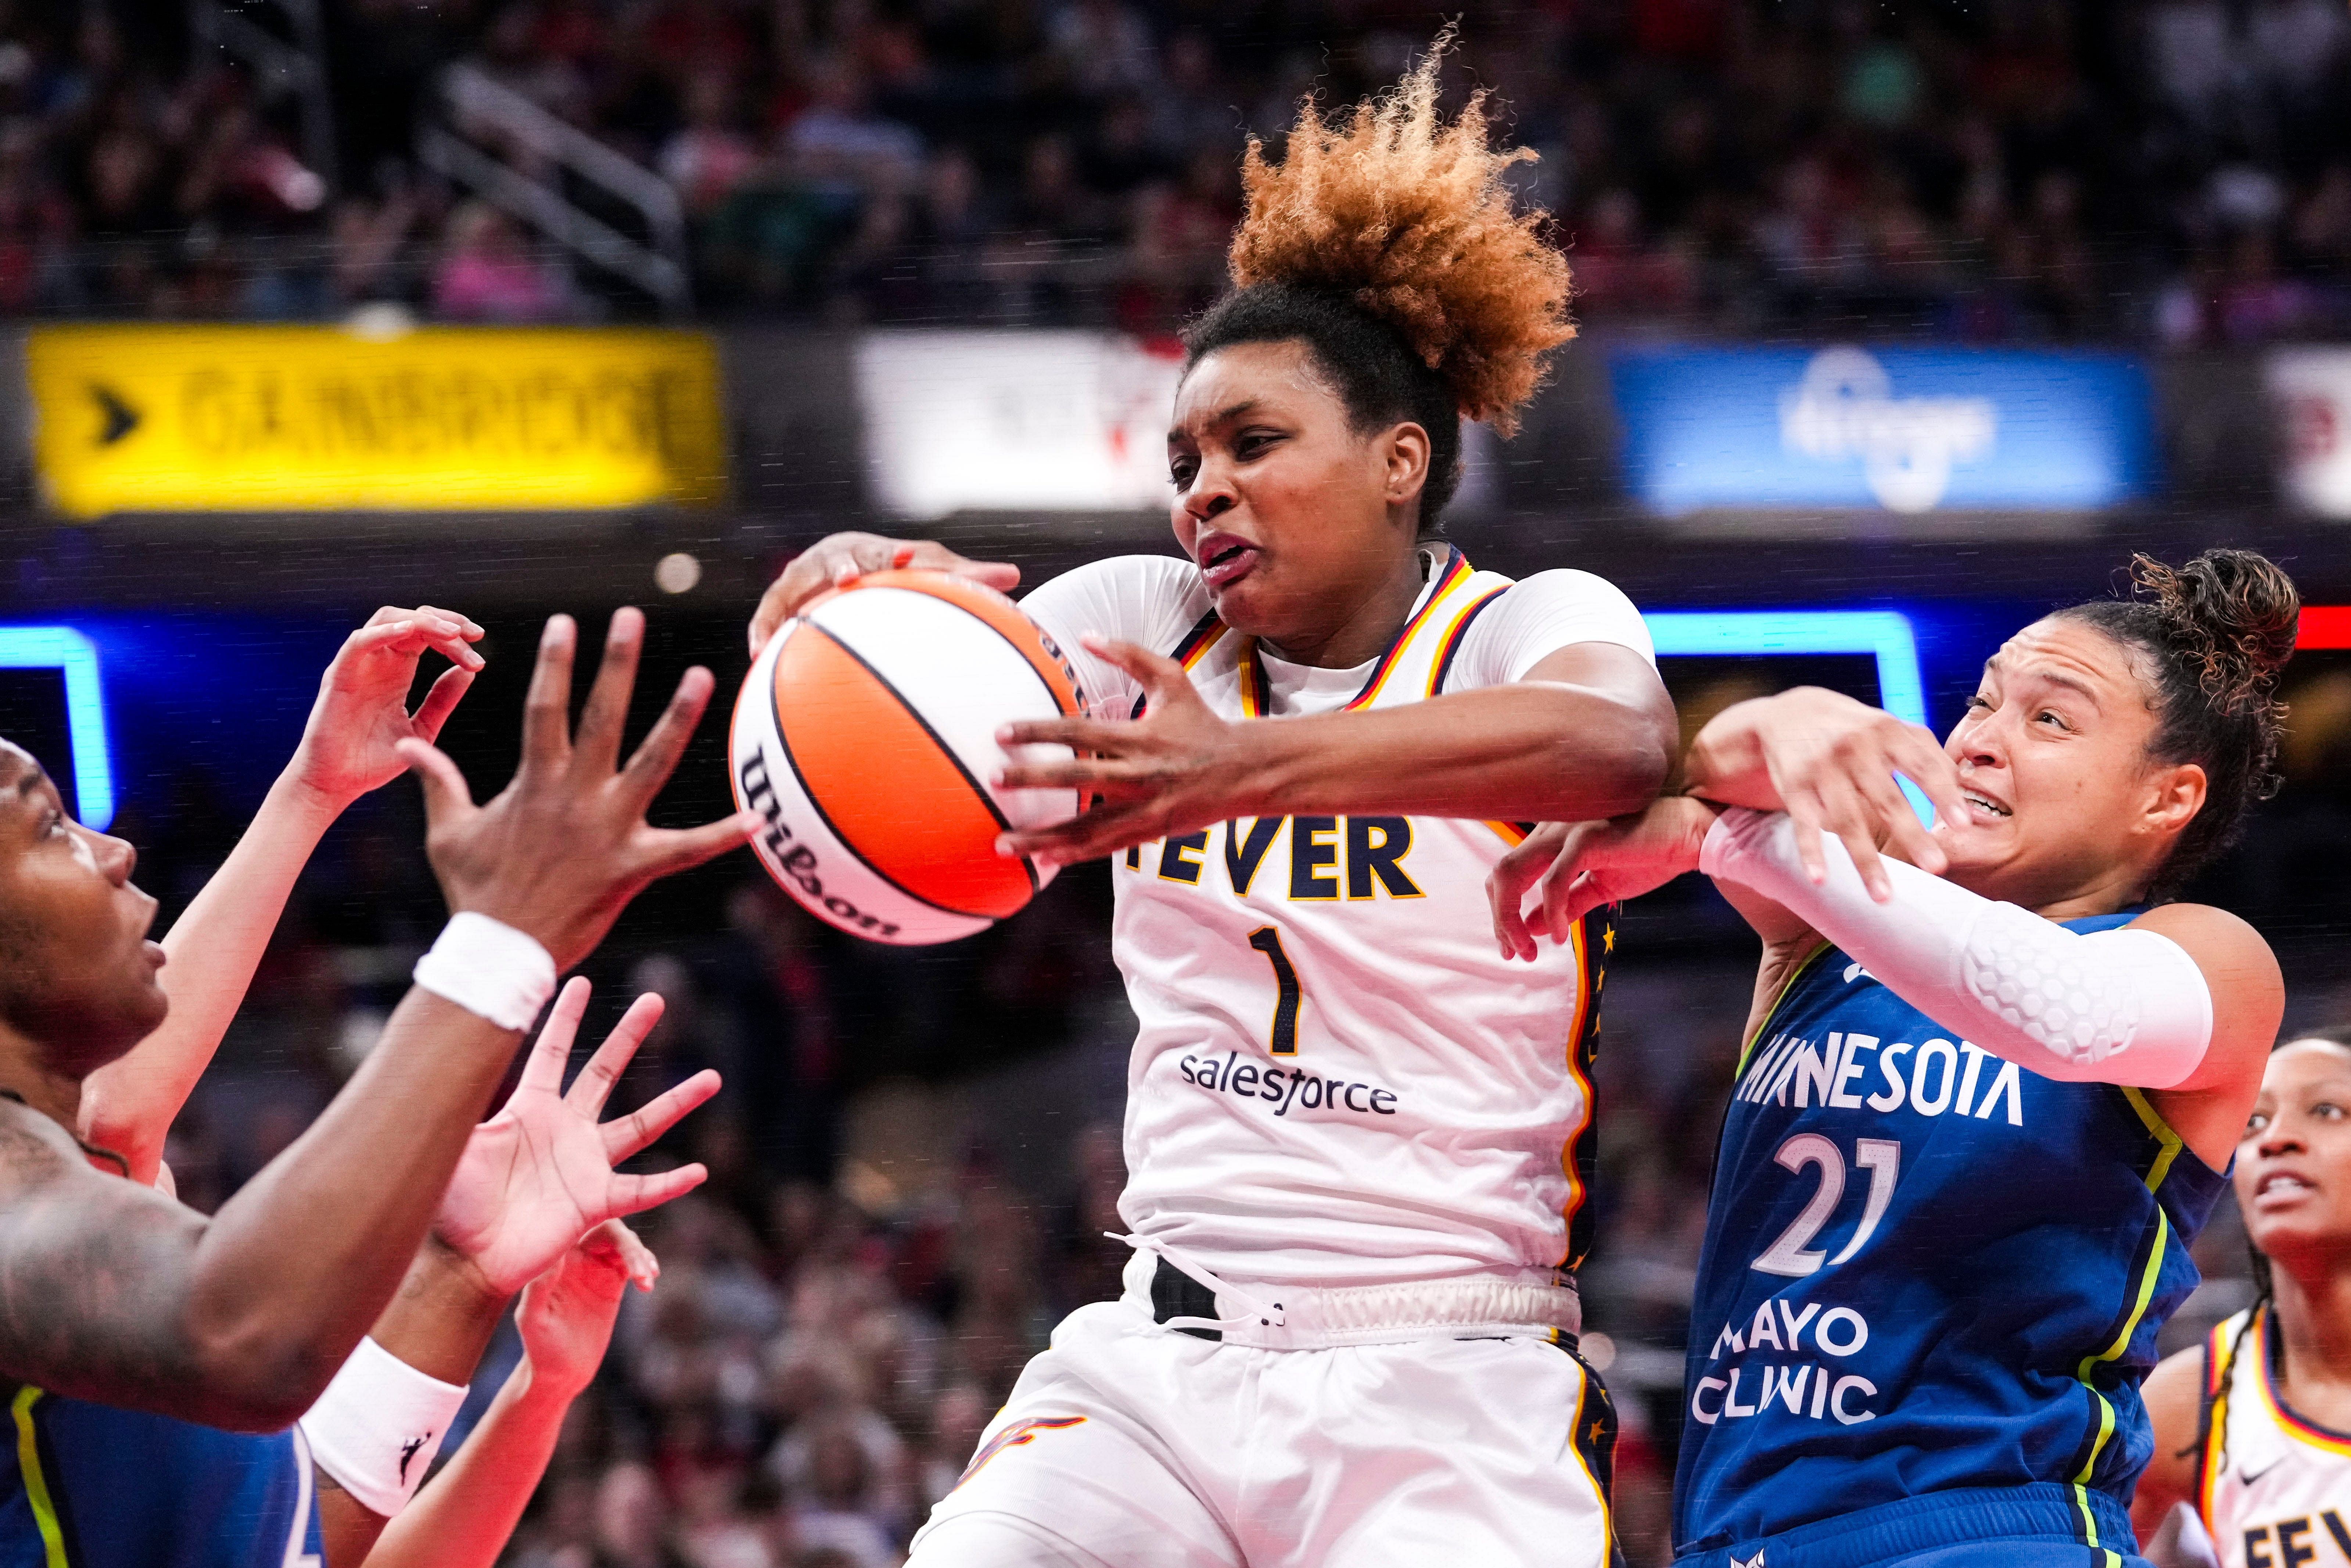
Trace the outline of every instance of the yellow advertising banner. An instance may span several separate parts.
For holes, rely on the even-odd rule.
[[[27,379],[37,419],[34,456],[47,501],[59,512],[82,518],[125,511],[535,510],[713,504],[725,496],[726,440],[716,347],[706,336],[678,330],[424,328],[378,339],[329,327],[84,325],[35,329],[26,339]]]

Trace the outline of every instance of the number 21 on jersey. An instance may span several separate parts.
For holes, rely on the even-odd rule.
[[[1774,1154],[1774,1162],[1793,1174],[1813,1166],[1820,1171],[1819,1185],[1798,1216],[1750,1266],[1755,1270],[1799,1278],[1846,1262],[1865,1244],[1884,1217],[1900,1174],[1901,1144],[1891,1139],[1858,1138],[1854,1164],[1870,1172],[1870,1185],[1860,1223],[1850,1239],[1834,1259],[1808,1245],[1829,1220],[1840,1202],[1846,1182],[1846,1165],[1841,1149],[1829,1138],[1813,1132],[1791,1135]]]

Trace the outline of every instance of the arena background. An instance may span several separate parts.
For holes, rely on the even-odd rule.
[[[1443,18],[1416,4],[1339,0],[0,0],[0,733],[26,739],[141,852],[140,878],[175,913],[224,855],[298,733],[319,669],[378,603],[435,601],[483,621],[491,664],[444,741],[480,787],[503,779],[538,621],[642,603],[652,622],[639,724],[686,663],[708,662],[731,692],[758,589],[803,544],[842,527],[930,532],[1043,575],[1105,551],[1167,549],[1158,434],[1176,325],[1217,291],[1243,136],[1278,133],[1304,91],[1344,100],[1395,77]],[[1447,533],[1484,567],[1598,570],[1654,613],[1686,724],[1743,695],[1819,681],[1945,728],[1999,637],[2053,604],[2110,591],[2129,553],[2248,545],[2284,561],[2314,607],[2293,669],[2289,784],[2198,892],[2259,924],[2286,964],[2290,1029],[2351,1010],[2351,17],[2340,0],[1829,5],[1808,0],[1554,0],[1467,6],[1453,83],[1492,85],[1541,162],[1520,172],[1572,246],[1583,328],[1515,443],[1479,439]],[[574,1419],[511,1560],[549,1568],[881,1568],[963,1463],[977,1430],[1061,1312],[1114,1291],[1125,1013],[1105,942],[1106,878],[1081,867],[998,931],[920,953],[852,944],[798,915],[739,854],[643,897],[591,964],[606,1019],[635,986],[674,1003],[631,1092],[715,1064],[729,1088],[653,1158],[707,1160],[713,1182],[645,1226],[666,1267]],[[1634,1563],[1663,1562],[1683,1329],[1717,1123],[1752,960],[1744,930],[1708,890],[1681,883],[1631,908],[1607,988],[1591,1348],[1626,1410],[1618,1515]],[[184,1197],[209,1207],[289,1141],[362,1054],[441,915],[407,783],[364,802],[329,836],[169,1155]],[[2208,1277],[2169,1343],[2244,1300],[2241,1230],[2224,1214],[2199,1249]],[[724,808],[721,725],[710,720],[660,810],[684,821]]]

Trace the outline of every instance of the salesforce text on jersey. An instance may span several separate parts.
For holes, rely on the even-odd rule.
[[[1238,1052],[1228,1052],[1224,1057],[1184,1055],[1176,1065],[1185,1081],[1206,1091],[1276,1103],[1275,1116],[1286,1116],[1294,1107],[1387,1116],[1395,1114],[1398,1097],[1393,1091],[1369,1082],[1322,1077],[1300,1069],[1262,1065],[1241,1060]]]

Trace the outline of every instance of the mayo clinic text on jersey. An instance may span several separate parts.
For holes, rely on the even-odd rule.
[[[1737,1360],[1696,1380],[1688,1411],[1702,1425],[1751,1417],[1780,1408],[1788,1416],[1851,1426],[1876,1418],[1866,1402],[1879,1392],[1871,1379],[1834,1364],[1859,1354],[1871,1337],[1866,1321],[1854,1308],[1809,1302],[1799,1309],[1783,1295],[1764,1300],[1748,1323],[1722,1326],[1713,1342],[1708,1362],[1719,1363],[1727,1353]],[[1781,1360],[1760,1360],[1767,1345]],[[1816,1359],[1793,1360],[1809,1350]]]

